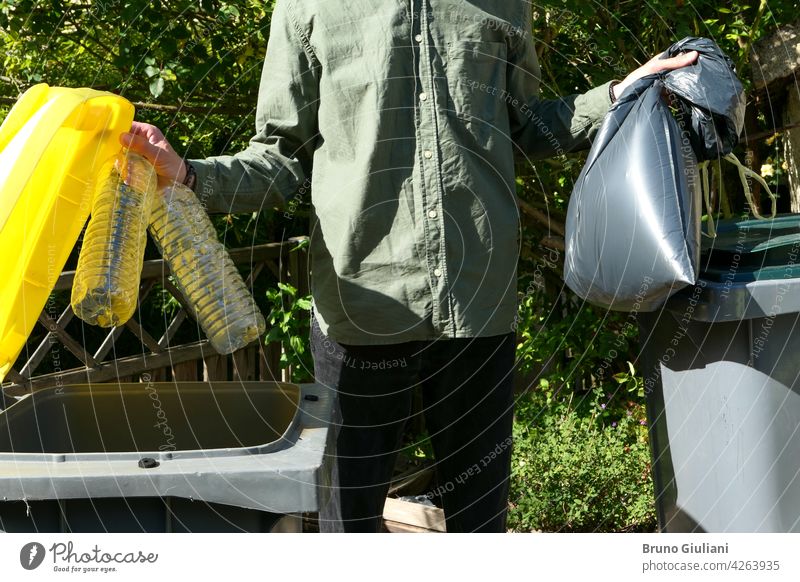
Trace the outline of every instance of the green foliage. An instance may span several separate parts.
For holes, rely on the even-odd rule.
[[[97,0],[89,2],[35,2],[28,0],[6,0],[0,3],[0,44],[3,50],[1,94],[12,97],[34,83],[45,82],[52,85],[93,87],[118,93],[143,105],[138,115],[141,120],[158,123],[178,150],[188,148],[203,156],[241,147],[251,133],[254,90],[257,86],[274,2],[204,0],[200,2],[186,0],[147,2],[124,0]]]
[[[255,103],[275,0],[180,0],[144,2],[129,0],[97,0],[38,2],[31,0],[0,0],[0,88],[1,116],[17,96],[33,84],[44,82],[54,86],[89,87],[121,94],[136,104],[136,119],[158,125],[178,152],[194,159],[243,150],[254,130]],[[267,208],[257,217],[214,217],[215,227],[228,246],[246,246],[309,233],[307,216],[301,215],[289,222]]]
[[[606,405],[607,395],[596,389],[590,397],[577,402],[571,397],[549,398],[541,391],[530,391],[517,402],[510,502],[509,527],[517,531],[556,531],[579,532],[606,531],[654,531],[656,526],[653,490],[650,474],[650,452],[642,407],[630,402],[626,411],[610,411]]]
[[[418,434],[413,434],[407,429],[400,453],[411,459],[434,459],[433,445],[427,430],[423,430]]]
[[[310,295],[299,297],[297,289],[290,285],[278,283],[277,288],[267,290],[267,296],[268,302],[271,307],[267,320],[269,331],[265,339],[265,343],[280,342],[283,348],[280,361],[281,368],[291,368],[293,382],[307,382],[313,377],[313,364],[309,344],[309,314],[312,305]]]
[[[517,321],[519,372],[533,381],[517,402],[514,429],[514,450],[510,526],[517,530],[576,531],[652,531],[655,527],[655,514],[645,413],[643,383],[633,363],[636,359],[636,321],[625,314],[602,312],[560,293],[549,299],[535,270],[525,296],[521,298]]]
[[[554,299],[549,299],[543,291],[531,291],[529,286],[528,294],[521,297],[517,317],[517,351],[519,372],[525,374],[538,373],[542,383],[558,388],[585,389],[598,384],[613,383],[626,392],[638,390],[635,375],[631,374],[637,355],[637,329],[635,319],[626,314],[604,311],[584,303],[571,295],[560,294]]]
[[[540,43],[544,77],[554,81],[547,90],[561,95],[571,91],[562,82],[597,84],[613,76],[620,77],[685,36],[703,36],[713,39],[734,61],[741,77],[746,81],[750,75],[749,51],[754,42],[780,25],[796,20],[796,3],[792,0],[766,0],[738,1],[721,4],[712,0],[653,0],[646,3],[601,0],[590,4],[580,0],[549,0],[534,3],[534,31]]]

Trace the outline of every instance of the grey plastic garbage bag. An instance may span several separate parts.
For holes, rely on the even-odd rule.
[[[566,228],[565,281],[576,294],[594,304],[615,310],[632,311],[649,311],[657,308],[674,292],[696,280],[699,252],[701,204],[696,158],[688,139],[670,112],[662,93],[664,86],[659,75],[649,75],[632,84],[611,107],[596,137],[585,165],[576,183],[569,203]]]
[[[677,106],[684,119],[690,120],[689,136],[699,161],[718,158],[732,152],[738,141],[738,137],[743,129],[746,100],[743,85],[737,77],[733,63],[712,40],[705,38],[687,37],[668,48],[661,58],[674,57],[681,53],[696,50],[700,55],[694,65],[663,73],[664,83],[670,93],[678,98],[671,101]]]

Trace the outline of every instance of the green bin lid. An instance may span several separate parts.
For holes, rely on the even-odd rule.
[[[717,225],[717,238],[703,237],[701,267],[701,278],[708,281],[721,281],[743,282],[795,278],[800,278],[800,213],[780,216],[769,220],[723,220]]]

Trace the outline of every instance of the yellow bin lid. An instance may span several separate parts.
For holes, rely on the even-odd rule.
[[[90,213],[93,177],[103,162],[120,151],[119,135],[130,130],[134,115],[134,106],[125,99],[114,94],[87,89],[67,89],[40,84],[32,87],[21,96],[0,127],[0,247],[5,254],[0,269],[0,382],[4,379],[26,342]]]

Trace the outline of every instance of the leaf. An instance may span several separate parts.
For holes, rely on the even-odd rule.
[[[148,77],[149,78],[155,77],[155,76],[159,75],[160,71],[157,67],[150,65],[148,65],[145,69],[145,73]]]
[[[280,290],[289,295],[293,298],[295,296],[297,291],[293,286],[279,282],[277,286]]]
[[[228,5],[220,9],[221,16],[223,16],[223,20],[227,20],[237,18],[241,15],[237,7],[232,5]]]
[[[298,336],[291,336],[289,340],[289,344],[291,349],[296,353],[302,353],[303,349],[303,339]]]
[[[164,79],[159,77],[150,82],[149,87],[150,92],[154,98],[158,98],[163,91],[164,87]]]
[[[275,326],[276,327],[271,327],[265,338],[265,343],[270,343],[280,341],[282,337],[282,333],[279,327]]]
[[[171,37],[161,36],[161,50],[166,54],[172,54],[176,53],[178,49],[176,39]]]
[[[291,252],[295,252],[309,247],[310,245],[310,238],[306,238],[301,240],[289,251]]]

